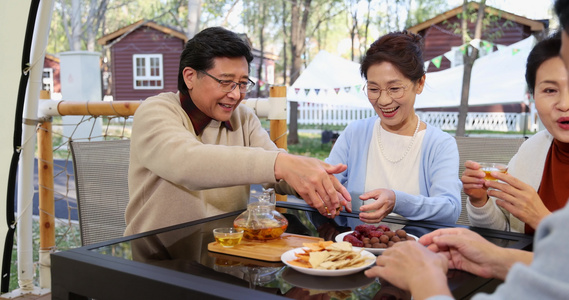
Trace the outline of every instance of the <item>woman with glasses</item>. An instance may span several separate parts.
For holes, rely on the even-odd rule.
[[[249,45],[236,34],[219,27],[204,29],[187,42],[181,56],[178,77],[178,93],[163,93],[146,99],[136,111],[133,122],[129,174],[129,192],[130,200],[126,210],[127,235],[164,227],[246,208],[250,193],[250,184],[266,184],[274,186],[276,193],[296,193],[326,217],[334,217],[341,204],[338,195],[343,194],[349,201],[350,195],[332,174],[345,170],[346,166],[339,164],[333,166],[313,158],[291,155],[276,147],[254,113],[240,104],[247,92],[255,85],[249,78],[249,65],[253,58]]]
[[[336,175],[352,195],[352,208],[359,211],[360,220],[369,223],[379,222],[391,212],[412,220],[426,220],[456,223],[461,212],[460,193],[461,185],[458,175],[459,156],[456,142],[452,136],[420,120],[414,109],[416,95],[422,92],[426,78],[424,69],[422,37],[408,32],[394,32],[381,37],[371,45],[361,64],[361,74],[367,81],[364,91],[378,116],[352,122],[339,137],[326,161],[331,164],[346,164],[349,169]]]
[[[525,76],[529,91],[533,95],[539,117],[546,129],[537,133],[522,144],[516,155],[509,162],[508,175],[496,175],[501,182],[484,181],[484,173],[477,162],[465,161],[465,170],[462,176],[464,191],[468,195],[467,208],[469,220],[473,226],[533,234],[539,222],[552,212],[565,206],[569,197],[569,143],[569,89],[567,72],[559,55],[561,47],[561,38],[559,33],[538,43],[529,54]]]

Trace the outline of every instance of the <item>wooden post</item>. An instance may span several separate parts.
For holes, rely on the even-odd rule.
[[[285,111],[284,118],[281,116],[272,120],[271,115],[269,115],[270,125],[270,137],[277,147],[287,150],[287,130],[286,109],[286,105],[284,108]],[[270,88],[270,98],[285,98],[285,106],[286,104],[286,86],[274,86]],[[287,201],[287,196],[276,194],[276,201]]]
[[[50,267],[50,261],[49,257],[50,253],[55,247],[55,226],[54,189],[53,156],[52,131],[52,122],[51,118],[44,118],[40,123],[40,127],[37,132],[38,148],[38,168],[39,206],[40,256],[40,288],[51,288]],[[50,99],[49,91],[40,91],[40,99]]]

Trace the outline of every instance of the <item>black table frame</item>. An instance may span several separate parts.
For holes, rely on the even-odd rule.
[[[234,212],[191,222],[149,232],[121,238],[57,253],[51,254],[52,294],[52,299],[86,299],[86,297],[97,299],[253,299],[283,299],[283,297],[265,292],[193,275],[152,265],[97,253],[93,249],[159,233],[225,218],[232,215],[237,216],[241,212]],[[486,279],[472,275],[469,279],[467,284],[461,283],[456,286],[450,286],[451,290],[456,298],[468,298],[474,293],[483,291],[491,293],[501,281],[493,279]],[[533,237],[521,234],[477,228],[470,228],[486,237],[491,237],[518,240],[509,248],[531,250]],[[467,227],[465,226],[423,222],[417,222],[387,217],[385,221],[405,225],[416,225],[421,227],[433,229],[444,227]],[[279,202],[278,207],[305,210],[314,210],[306,205],[283,202]],[[342,212],[342,215],[356,217],[353,213]]]

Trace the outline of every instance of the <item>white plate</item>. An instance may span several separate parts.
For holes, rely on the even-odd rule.
[[[282,254],[281,257],[282,262],[288,266],[299,272],[311,275],[322,276],[342,276],[356,273],[364,270],[375,264],[376,258],[373,254],[368,251],[364,250],[361,251],[361,255],[365,257],[367,263],[363,266],[355,268],[351,268],[336,270],[324,270],[308,268],[301,267],[289,264],[288,262],[296,259],[295,253],[303,253],[305,248],[301,247],[290,250]],[[358,251],[355,246],[353,251]]]
[[[357,247],[353,246],[353,249],[363,249],[368,251],[376,255],[378,255],[384,252],[387,248],[365,248]],[[354,231],[350,231],[346,232],[339,234],[335,237],[335,241],[338,242],[344,241],[343,240],[346,235],[352,234],[351,233]],[[417,241],[419,238],[417,236],[407,233],[407,235],[412,237],[416,239]]]

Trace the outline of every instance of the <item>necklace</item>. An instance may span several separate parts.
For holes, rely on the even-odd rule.
[[[384,147],[383,146],[381,142],[381,127],[380,122],[377,122],[378,126],[378,143],[382,154],[385,159],[390,162],[395,164],[399,162],[404,159],[411,149],[418,133],[421,121],[419,115],[415,114],[417,116],[418,120],[416,128],[411,140],[406,150],[400,158],[395,160],[388,157],[385,153]]]

